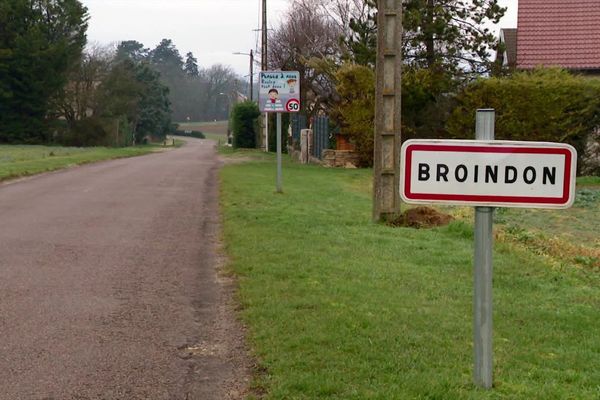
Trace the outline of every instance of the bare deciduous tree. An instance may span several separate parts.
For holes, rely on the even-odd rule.
[[[331,64],[339,64],[341,57],[340,39],[344,33],[340,23],[335,21],[322,6],[322,0],[297,0],[292,5],[283,22],[276,30],[271,33],[269,41],[269,69],[296,70],[301,73],[301,89],[307,114],[314,115],[334,97],[334,85]]]
[[[294,4],[300,7],[310,10],[315,10],[332,22],[335,23],[340,31],[346,34],[351,33],[349,28],[352,20],[363,20],[368,16],[369,10],[368,3],[364,0],[323,0],[319,1],[311,0],[294,0]]]
[[[218,119],[227,118],[227,114],[234,94],[239,88],[239,78],[231,68],[231,67],[220,64],[216,64],[207,69],[201,70],[198,81],[200,85],[203,98],[204,111],[206,114],[205,118],[209,118]]]
[[[70,123],[81,120],[94,113],[97,106],[97,88],[107,75],[111,68],[111,64],[114,58],[114,50],[109,47],[105,47],[95,44],[91,44],[82,55],[80,63],[74,66],[70,72],[68,82],[65,86],[54,99],[53,103],[54,113],[65,118]]]

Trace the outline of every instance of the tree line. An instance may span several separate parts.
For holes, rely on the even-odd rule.
[[[127,41],[120,43],[117,52],[117,59],[125,56],[138,62],[147,63],[153,66],[160,75],[160,81],[169,88],[169,98],[171,102],[174,121],[206,121],[227,119],[231,100],[243,86],[240,77],[236,75],[230,67],[220,64],[216,64],[206,69],[200,68],[196,57],[190,51],[183,57],[171,39],[164,39],[153,49],[145,48],[142,43],[135,41]]]
[[[56,143],[81,146],[90,145],[106,145],[121,146],[139,143],[150,137],[162,138],[175,128],[171,121],[226,119],[232,95],[239,85],[239,79],[228,66],[217,65],[202,70],[191,52],[184,59],[170,39],[163,39],[153,50],[136,41],[124,41],[115,46],[102,47],[88,44],[86,36],[89,18],[87,10],[78,0],[3,0],[0,4],[0,143]]]

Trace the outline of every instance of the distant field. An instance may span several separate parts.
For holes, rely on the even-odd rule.
[[[220,140],[223,141],[226,139],[228,125],[228,121],[216,121],[212,122],[184,122],[178,123],[181,130],[182,129],[186,129],[197,130],[202,132],[206,135],[207,139],[218,141]]]
[[[20,145],[0,145],[0,181],[14,178],[52,171],[72,166],[104,160],[136,156],[155,152],[158,146],[151,145],[122,148],[114,148],[96,147],[90,148]]]

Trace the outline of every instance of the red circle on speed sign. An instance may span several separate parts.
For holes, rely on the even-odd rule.
[[[298,99],[291,99],[287,102],[286,107],[286,111],[291,112],[299,112],[300,110],[300,103]]]

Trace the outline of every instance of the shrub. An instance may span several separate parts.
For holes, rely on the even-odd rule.
[[[405,67],[402,72],[402,140],[426,138],[440,138],[447,137],[446,124],[454,105],[454,99],[458,83],[448,72],[436,67],[424,69]]]
[[[446,136],[445,125],[452,106],[453,98],[450,94],[454,89],[455,83],[447,73],[438,69],[423,69],[407,68],[403,71],[402,86],[402,140],[417,138],[437,138]],[[373,165],[374,143],[375,101],[375,75],[371,68],[353,64],[348,64],[341,67],[336,74],[337,83],[336,88],[340,100],[333,109],[332,117],[340,124],[341,133],[348,134],[355,145],[360,158],[360,166],[369,166]]]
[[[259,117],[260,113],[258,106],[255,102],[249,100],[235,104],[231,113],[231,123],[233,135],[233,146],[237,148],[256,148],[257,123],[257,118]]]
[[[496,139],[534,141],[564,142],[573,145],[581,155],[583,153],[585,140],[600,123],[600,80],[573,75],[561,69],[538,69],[531,72],[520,72],[505,78],[497,78],[481,79],[466,87],[457,97],[458,107],[453,111],[447,126],[451,137],[474,139],[475,125],[475,113],[477,108],[494,108],[496,112]]]
[[[336,88],[341,100],[335,105],[332,116],[340,125],[341,133],[347,134],[355,145],[359,158],[360,166],[372,166],[373,162],[374,144],[375,91],[375,75],[371,68],[354,64],[346,64],[340,68],[336,75]]]
[[[100,146],[105,146],[109,144],[112,132],[108,129],[106,122],[100,118],[94,117],[72,122],[70,129],[66,135],[61,141],[63,145],[79,147]]]

